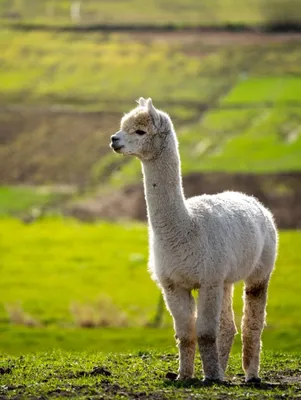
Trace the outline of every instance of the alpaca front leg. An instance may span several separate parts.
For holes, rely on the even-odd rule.
[[[267,298],[268,281],[264,282],[256,283],[251,284],[247,282],[244,290],[244,310],[242,324],[243,359],[243,368],[245,372],[247,382],[260,382],[259,373],[260,354],[261,346],[261,336],[265,320],[265,313]]]
[[[233,284],[225,284],[223,297],[222,308],[220,319],[220,324],[218,338],[218,344],[219,360],[222,368],[225,373],[226,370],[229,356],[235,335],[237,331],[235,323],[232,303],[233,291]]]
[[[194,371],[194,362],[196,342],[195,331],[195,302],[191,292],[185,289],[177,287],[170,287],[162,290],[167,307],[173,318],[176,339],[179,351],[179,364],[178,379],[182,380],[192,378]]]
[[[218,285],[213,285],[201,286],[198,301],[198,314],[196,324],[196,331],[199,348],[202,361],[205,378],[205,381],[215,381],[223,380],[223,371],[219,359],[217,338],[218,338],[219,323],[223,296],[223,285],[216,284]]]

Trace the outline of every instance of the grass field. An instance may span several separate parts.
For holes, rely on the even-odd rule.
[[[15,188],[2,186],[0,189],[0,216],[1,216],[15,212],[21,212],[35,206],[40,206],[47,203],[51,200],[51,193],[38,193],[30,189],[24,188]]]
[[[21,33],[4,28],[0,32],[0,50],[5,61],[0,70],[2,85],[0,100],[2,106],[11,108],[0,112],[0,120],[3,127],[3,141],[0,147],[0,178],[7,183],[27,182],[32,183],[70,183],[82,186],[98,183],[119,186],[140,180],[140,164],[135,160],[118,157],[110,152],[108,145],[110,135],[117,130],[122,113],[131,109],[140,95],[153,97],[155,105],[170,113],[178,133],[184,174],[199,171],[274,172],[300,170],[300,127],[301,49],[298,40],[284,41],[263,37],[261,42],[229,42],[212,41],[209,36],[185,35],[174,37],[170,35],[128,35],[93,33],[87,34],[36,32]],[[60,111],[51,111],[53,106],[60,107]]]
[[[167,372],[177,372],[177,358],[174,352],[168,353],[149,351],[120,354],[112,354],[106,355],[87,352],[79,353],[71,353],[58,351],[18,357],[0,356],[1,373],[0,378],[0,394],[4,399],[17,397],[28,398],[69,398],[142,399],[212,399],[229,398],[233,399],[252,398],[268,399],[283,398],[297,399],[300,395],[300,355],[290,355],[279,352],[275,353],[265,352],[262,358],[262,376],[265,382],[255,385],[248,385],[243,382],[242,371],[238,355],[231,357],[227,375],[227,383],[223,385],[204,386],[200,380],[201,376],[201,367],[199,359],[196,364],[196,378],[184,384],[166,379]]]
[[[143,5],[137,0],[132,0],[113,2],[105,0],[100,3],[94,0],[87,0],[81,3],[81,22],[85,24],[97,23],[118,24],[162,25],[167,24],[178,27],[185,26],[205,26],[210,25],[217,26],[229,24],[263,25],[280,22],[299,22],[301,18],[297,0],[282,1],[276,0],[244,0],[238,3],[233,0],[208,0],[201,3],[196,0],[181,1],[161,0],[152,0]],[[60,1],[48,0],[42,2],[35,0],[22,0],[12,1],[0,0],[0,15],[9,19],[34,23],[45,23],[51,25],[69,24],[72,22],[70,16],[70,1],[64,0]],[[75,17],[75,23],[80,21]]]
[[[202,61],[195,57],[187,58],[178,44],[170,44],[154,40],[147,43],[116,34],[81,34],[33,32],[22,35],[18,32],[10,30],[1,30],[0,48],[6,62],[1,70],[1,79],[3,83],[1,92],[2,102],[16,101],[25,104],[51,104],[55,103],[99,109],[104,107],[108,111],[121,111],[120,102],[133,101],[141,95],[141,88],[151,96],[161,101],[176,100],[180,104],[187,100],[202,101],[214,94],[213,89],[217,90],[224,83],[222,79],[215,79],[215,85],[206,77],[202,76]]]
[[[169,347],[173,345],[173,336],[170,316],[165,312],[163,327],[155,331],[147,327],[154,319],[160,292],[151,280],[147,271],[147,236],[146,227],[141,224],[97,224],[91,225],[79,223],[73,220],[47,219],[29,225],[25,225],[15,220],[1,220],[0,244],[1,260],[0,349],[14,353],[60,347],[69,350],[96,349],[106,351],[156,347],[159,342]],[[300,345],[300,284],[299,275],[300,255],[295,250],[301,245],[301,233],[288,231],[280,234],[280,255],[270,289],[268,325],[264,335],[265,348],[282,350],[297,351]],[[235,297],[235,307],[238,325],[242,308],[241,293],[241,285],[238,285]],[[236,352],[241,345],[238,337],[235,346]],[[93,325],[102,329],[84,328]]]
[[[177,41],[161,36],[147,39],[115,34],[89,33],[84,34],[35,32],[29,32],[23,35],[14,30],[2,29],[0,33],[0,49],[5,61],[0,72],[2,82],[1,101],[6,103],[10,101],[26,104],[67,104],[83,108],[91,107],[98,110],[102,107],[108,111],[121,111],[123,106],[141,95],[141,90],[161,103],[175,102],[178,106],[189,108],[186,104],[192,105],[190,112],[200,104],[221,101],[228,107],[239,104],[246,106],[263,105],[267,102],[283,105],[300,100],[300,46],[299,42],[269,44],[260,46],[236,46],[229,44],[225,46],[209,45],[196,35],[185,39],[185,35]],[[175,116],[181,117],[181,110],[174,109]]]
[[[71,189],[58,188],[50,187],[33,188],[28,186],[18,186],[14,187],[10,186],[0,186],[0,217],[11,215],[19,216],[20,217],[28,215],[29,211],[33,215],[37,216],[41,209],[50,208],[68,199],[72,194]]]
[[[121,115],[132,108],[139,96],[152,97],[156,106],[170,113],[179,136],[183,173],[220,171],[262,173],[301,170],[301,48],[299,39],[293,36],[247,34],[181,32],[83,33],[59,32],[52,28],[72,25],[69,1],[0,0],[0,20],[7,25],[0,28],[1,80],[0,107],[0,184],[0,239],[0,398],[137,398],[146,399],[217,398],[300,398],[300,332],[301,326],[300,231],[281,231],[280,236],[280,252],[269,293],[267,325],[263,337],[263,379],[274,383],[253,387],[242,384],[239,350],[241,346],[239,334],[235,340],[228,377],[232,384],[205,389],[197,379],[184,386],[166,379],[166,372],[175,372],[178,366],[171,318],[165,310],[160,328],[153,327],[161,295],[147,270],[147,230],[145,225],[130,222],[85,224],[71,219],[44,216],[44,210],[64,209],[67,201],[93,195],[101,184],[100,196],[141,179],[139,161],[116,156],[108,147],[109,138],[118,128]],[[301,16],[298,1],[282,1],[246,0],[237,3],[233,0],[189,1],[90,1],[81,2],[81,24],[151,25],[178,27],[234,25],[238,26],[274,25],[280,22],[299,23]],[[236,320],[239,327],[242,311],[242,284],[237,284],[234,301]],[[44,24],[44,30],[20,31],[7,26],[14,24]],[[282,183],[274,193],[289,190]],[[201,377],[200,364],[197,360],[197,378]],[[22,218],[13,220],[12,214]]]
[[[185,175],[191,172],[210,172],[214,171],[227,172],[254,172],[258,173],[286,171],[299,171],[301,166],[301,114],[299,110],[282,107],[270,109],[262,107],[261,109],[233,110],[216,110],[209,112],[197,123],[179,130],[179,140],[183,174]],[[117,170],[113,170],[109,179],[110,185],[119,186],[126,182],[130,183],[141,179],[141,169],[140,164],[136,159],[132,159]],[[102,169],[108,169],[108,165],[116,159],[117,155],[109,155],[98,163],[99,168],[94,170],[101,176]]]

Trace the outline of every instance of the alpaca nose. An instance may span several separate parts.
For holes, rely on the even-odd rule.
[[[119,141],[119,138],[114,135],[112,135],[111,138],[112,143],[115,143]]]

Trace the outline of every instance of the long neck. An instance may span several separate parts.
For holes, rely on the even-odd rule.
[[[155,160],[149,161],[143,161],[142,167],[144,178],[144,184],[147,207],[148,214],[148,218],[154,232],[166,229],[170,230],[178,226],[183,224],[184,221],[188,219],[188,212],[185,204],[185,200],[183,192],[179,156],[176,144],[174,146],[166,148]]]

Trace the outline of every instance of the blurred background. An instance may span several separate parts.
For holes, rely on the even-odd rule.
[[[264,335],[264,347],[277,350],[299,351],[301,342],[301,90],[301,0],[156,0],[144,2],[140,0],[0,0],[0,351],[17,354],[59,348],[71,350],[124,351],[174,347],[172,322],[164,307],[159,291],[147,272],[147,226],[140,164],[136,159],[114,156],[109,147],[110,136],[118,130],[121,116],[135,106],[135,100],[141,96],[152,97],[155,105],[171,114],[179,139],[186,196],[229,190],[240,190],[256,196],[273,211],[280,231],[280,254],[270,288],[267,325]],[[236,319],[239,327],[242,311],[242,284],[237,284],[235,296]],[[236,338],[234,352],[240,349],[240,337]]]

